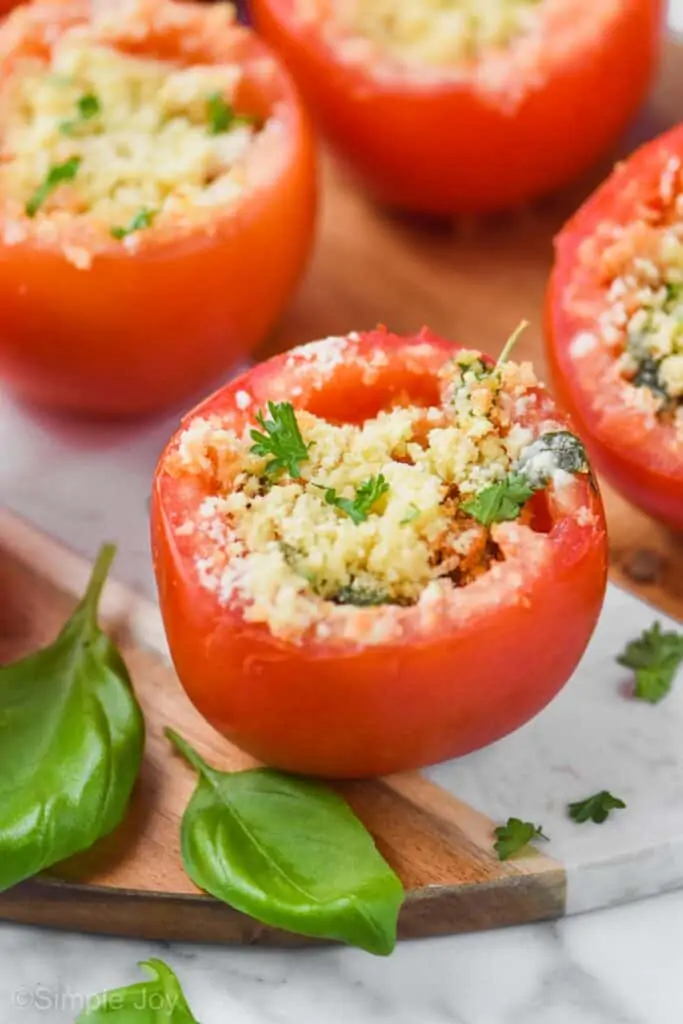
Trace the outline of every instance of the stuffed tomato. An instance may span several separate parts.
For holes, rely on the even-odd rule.
[[[556,259],[548,294],[547,315],[547,347],[559,395],[574,417],[602,474],[631,501],[678,531],[683,527],[683,131],[680,127],[648,144],[620,166],[569,222],[556,240]]]
[[[641,103],[654,74],[665,9],[661,0],[450,0],[252,0],[256,26],[286,60],[305,97],[332,142],[379,197],[399,207],[439,214],[496,210],[526,201],[556,189],[582,172],[615,141]]]
[[[304,345],[255,367],[214,395],[187,417],[160,459],[153,490],[152,538],[160,603],[172,656],[181,681],[196,706],[217,729],[264,762],[292,771],[332,777],[362,777],[408,769],[466,753],[511,732],[539,711],[567,681],[591,636],[603,600],[606,577],[606,542],[602,507],[582,445],[526,363],[496,365],[477,352],[457,348],[427,332],[407,339],[378,331]]]
[[[0,101],[4,121],[0,173],[0,377],[23,397],[55,407],[98,414],[140,413],[191,396],[257,345],[282,308],[301,273],[312,239],[315,202],[314,154],[308,125],[288,75],[253,32],[235,23],[233,8],[158,0],[136,0],[118,5],[44,1],[15,10],[0,27]]]

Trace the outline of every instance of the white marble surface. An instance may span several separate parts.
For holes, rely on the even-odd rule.
[[[364,1024],[383,1021],[402,1024],[683,1024],[683,892],[547,925],[404,944],[385,962],[347,948],[290,952],[156,944],[76,936],[0,924],[0,1024],[71,1024],[92,993],[138,980],[135,961],[159,955],[177,970],[201,1024]],[[118,541],[120,551],[115,575],[144,593],[152,594],[145,510],[149,481],[156,457],[171,430],[173,419],[135,428],[78,427],[25,415],[0,393],[0,504],[7,505],[90,556],[106,536]],[[672,21],[683,31],[683,0],[674,0]],[[647,748],[643,753],[643,773],[649,774],[648,759],[667,753]],[[468,796],[475,801],[480,771],[470,774]],[[675,728],[665,726],[666,744],[675,744]],[[561,834],[555,848],[566,855]],[[560,715],[560,703],[547,714]],[[646,843],[647,835],[628,839]]]

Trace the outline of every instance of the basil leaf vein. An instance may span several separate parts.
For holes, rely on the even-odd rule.
[[[337,939],[379,955],[388,955],[395,947],[397,919],[404,895],[402,883],[376,849],[373,839],[345,801],[328,786],[266,768],[226,774],[211,768],[180,736],[167,728],[167,736],[199,774],[198,786],[184,814],[181,829],[181,849],[185,869],[195,884],[218,899],[264,923],[315,938]]]

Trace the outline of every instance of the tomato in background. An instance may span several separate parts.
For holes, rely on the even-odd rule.
[[[286,62],[325,134],[378,198],[400,208],[436,214],[484,212],[510,207],[552,192],[581,174],[616,141],[643,101],[654,74],[664,23],[663,0],[563,0],[538,11],[542,30],[534,41],[484,55],[459,68],[403,68],[394,66],[382,51],[350,53],[349,40],[329,29],[336,0],[252,0],[255,25]]]
[[[609,247],[629,245],[624,256],[626,271],[633,260],[642,259],[645,270],[660,234],[683,222],[676,202],[683,192],[683,127],[676,128],[639,149],[628,161],[622,162],[563,228],[555,242],[555,263],[547,295],[546,349],[558,397],[572,415],[600,473],[630,501],[675,530],[683,531],[683,431],[675,419],[654,416],[646,389],[631,386],[615,371],[626,344],[624,329],[613,329],[614,341],[606,342],[601,322],[617,301],[611,294],[612,281],[603,264]],[[632,244],[625,233],[634,226],[643,241],[640,251],[636,234]],[[629,303],[628,295],[618,301]]]
[[[57,409],[106,416],[144,413],[177,402],[194,393],[255,348],[278,317],[300,277],[313,241],[316,195],[314,148],[307,119],[288,76],[251,30],[219,22],[217,6],[152,0],[129,13],[124,4],[102,42],[141,55],[184,64],[235,61],[245,69],[237,97],[244,110],[271,120],[246,157],[244,194],[229,206],[218,207],[211,233],[202,229],[177,232],[152,225],[134,253],[111,238],[104,252],[98,249],[89,268],[81,269],[63,255],[64,236],[50,243],[29,232],[21,242],[6,236],[0,215],[0,379],[21,397]],[[88,23],[91,5],[83,0],[66,3],[46,1],[18,9],[0,26],[0,79],[23,54],[45,56],[57,37],[70,27]]]

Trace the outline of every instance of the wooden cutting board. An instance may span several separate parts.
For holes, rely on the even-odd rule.
[[[403,879],[409,894],[400,920],[401,937],[433,935],[545,919],[683,885],[683,682],[666,704],[654,709],[623,697],[624,674],[613,662],[622,645],[653,621],[654,609],[611,585],[603,620],[584,662],[557,701],[525,729],[489,749],[426,772],[343,786],[342,790]],[[263,355],[293,343],[384,322],[398,332],[413,331],[425,323],[441,333],[495,353],[521,318],[533,320],[520,353],[541,362],[540,331],[543,292],[551,257],[550,237],[593,182],[540,207],[484,222],[445,227],[393,216],[375,208],[334,163],[326,158],[323,170],[324,200],[318,246],[309,274],[287,317]],[[0,917],[21,922],[150,938],[295,944],[305,941],[264,927],[199,893],[183,874],[178,847],[179,819],[195,784],[192,772],[174,755],[162,735],[164,725],[176,726],[218,767],[239,768],[250,760],[215,734],[189,705],[168,663],[158,610],[116,583],[107,586],[103,613],[124,652],[150,728],[145,763],[129,817],[119,831],[51,876],[30,881],[0,896]],[[0,664],[52,639],[84,586],[90,567],[12,514],[0,512]],[[672,615],[683,618],[683,548],[679,542],[608,491],[613,578]],[[511,814],[542,822],[552,841],[543,851],[501,864],[491,850],[493,826]],[[565,804],[605,787],[626,798],[629,808],[602,826],[576,826],[566,820]],[[677,43],[669,41],[661,87],[636,135],[641,138],[671,124],[680,83],[676,81]],[[147,459],[143,432],[126,446]],[[126,462],[121,459],[120,487],[127,485]]]

